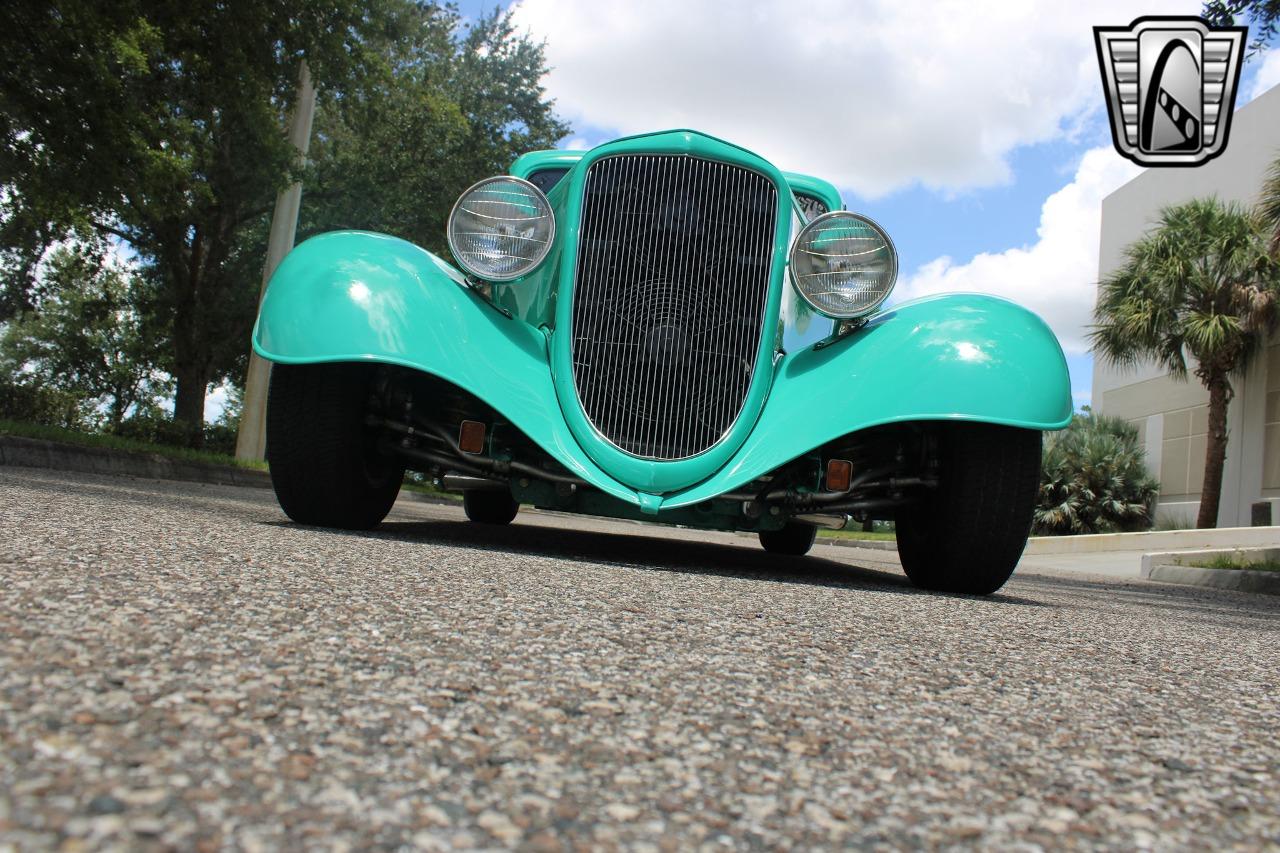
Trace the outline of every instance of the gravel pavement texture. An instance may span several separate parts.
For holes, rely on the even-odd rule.
[[[1229,592],[1050,572],[1017,574],[1001,594],[984,599],[921,593],[908,586],[890,552],[821,546],[807,559],[776,559],[745,538],[523,512],[510,529],[466,524],[459,508],[402,501],[378,532],[352,535],[289,524],[269,491],[0,467],[0,849],[472,848],[685,850],[734,848],[1280,849],[1280,599]]]

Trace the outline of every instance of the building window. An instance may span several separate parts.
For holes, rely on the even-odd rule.
[[[1265,361],[1266,377],[1265,411],[1264,416],[1263,490],[1277,490],[1272,496],[1280,495],[1280,343],[1267,348]]]
[[[1161,497],[1166,498],[1177,496],[1198,496],[1202,490],[1204,467],[1207,449],[1208,405],[1202,405],[1164,413],[1160,471]]]

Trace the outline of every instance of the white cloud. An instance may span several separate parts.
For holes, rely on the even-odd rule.
[[[898,301],[934,293],[959,291],[991,293],[1011,299],[1037,312],[1054,330],[1069,355],[1087,352],[1086,327],[1091,323],[1097,277],[1101,199],[1140,172],[1140,168],[1119,156],[1111,147],[1097,147],[1085,153],[1072,181],[1048,198],[1042,206],[1036,243],[998,253],[980,253],[966,262],[957,264],[951,257],[940,257],[922,266],[898,286],[896,294]]]
[[[206,395],[204,405],[204,419],[206,423],[214,423],[220,418],[229,401],[229,392],[226,382],[212,388]]]
[[[948,191],[1005,183],[1011,179],[1008,154],[1018,146],[1060,138],[1104,106],[1091,27],[1096,24],[1128,24],[1136,10],[1118,10],[1107,0],[1049,4],[942,0],[929,5],[882,0],[851,4],[839,0],[707,2],[680,0],[522,0],[513,8],[516,24],[546,42],[551,72],[544,83],[570,121],[630,133],[688,126],[733,140],[787,168],[821,175],[864,196],[876,196],[916,183]],[[1197,12],[1196,0],[1166,0],[1142,13]]]
[[[1248,101],[1256,98],[1266,91],[1280,83],[1280,49],[1273,48],[1266,53],[1263,61],[1256,71],[1251,89],[1248,96]]]
[[[128,244],[113,236],[107,239],[102,260],[104,266],[116,268],[124,272],[133,272],[139,268],[138,255]],[[49,273],[49,263],[59,251],[65,249],[77,249],[84,246],[84,242],[75,237],[56,240],[47,246],[34,267],[33,274],[38,281]]]
[[[104,260],[106,264],[124,270],[136,270],[139,265],[137,252],[128,244],[113,236],[108,238],[107,254]]]

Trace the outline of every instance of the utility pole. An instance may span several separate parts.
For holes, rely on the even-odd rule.
[[[263,460],[265,456],[266,424],[266,404],[271,364],[254,353],[251,347],[235,454],[238,459]],[[302,189],[301,183],[297,182],[283,189],[277,197],[270,229],[267,255],[258,302],[259,306],[270,279],[281,261],[294,246]],[[315,105],[315,92],[306,60],[301,65],[296,102],[289,128],[289,140],[297,151],[300,163],[308,152]]]

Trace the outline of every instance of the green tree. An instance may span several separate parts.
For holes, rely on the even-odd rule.
[[[292,155],[281,129],[303,56],[325,79],[345,80],[369,53],[364,44],[383,37],[419,7],[397,2],[271,0],[254,4],[198,0],[182,4],[145,0],[99,3],[88,0],[59,0],[47,4],[5,4],[0,12],[0,182],[5,186],[11,269],[18,269],[46,241],[76,227],[113,235],[129,244],[148,265],[169,341],[164,365],[176,380],[175,415],[198,441],[206,388],[225,360],[244,347],[243,337],[228,332],[243,327],[243,282],[231,279],[225,266],[241,226],[268,213],[276,190],[288,179]],[[8,279],[3,303],[14,309],[29,304],[30,275]]]
[[[1275,37],[1280,19],[1280,0],[1208,0],[1204,5],[1203,17],[1215,26],[1233,26],[1239,18],[1247,18],[1252,30],[1253,40],[1250,46],[1252,54],[1264,50]]]
[[[0,363],[20,383],[61,393],[63,399],[75,400],[84,420],[92,423],[103,419],[96,414],[104,411],[107,426],[117,430],[131,408],[153,403],[156,396],[166,390],[153,361],[155,343],[147,338],[139,302],[139,288],[130,273],[115,264],[104,263],[100,253],[82,247],[57,249],[47,262],[48,296],[9,323],[0,342]]]
[[[480,178],[506,171],[515,158],[530,150],[550,147],[570,130],[557,117],[539,82],[547,69],[543,47],[514,32],[507,13],[496,12],[476,20],[458,36],[457,20],[444,29],[422,26],[413,37],[386,45],[385,65],[397,69],[393,85],[379,80],[322,98],[317,108],[316,127],[300,223],[302,235],[342,228],[360,228],[398,235],[447,257],[445,226],[451,207],[463,190]]]
[[[1050,535],[1098,533],[1141,530],[1150,527],[1152,511],[1160,486],[1148,473],[1136,429],[1125,421],[1088,412],[1074,417],[1067,429],[1046,435],[1042,463],[1042,472],[1034,523],[1037,532]]]
[[[1264,225],[1270,232],[1270,245],[1273,256],[1280,259],[1280,156],[1272,164],[1263,185],[1258,205],[1258,214]]]
[[[299,174],[283,130],[302,60],[306,58],[322,95],[315,173],[322,179],[304,205],[312,229],[347,224],[421,236],[438,233],[464,172],[503,158],[522,143],[550,144],[562,131],[536,82],[544,70],[541,48],[514,34],[504,14],[489,17],[467,30],[452,8],[411,0],[271,0],[254,4],[201,0],[179,5],[155,0],[56,0],[0,6],[0,319],[30,307],[38,297],[33,259],[69,232],[109,234],[129,244],[142,260],[151,294],[149,316],[164,343],[163,367],[175,378],[174,414],[197,444],[208,385],[242,372],[260,277],[266,221],[278,190]]]
[[[1179,379],[1187,376],[1189,355],[1194,361],[1192,371],[1209,392],[1208,440],[1197,526],[1203,528],[1216,526],[1227,441],[1227,407],[1233,395],[1232,377],[1245,372],[1265,335],[1276,327],[1280,270],[1268,254],[1265,230],[1257,216],[1235,204],[1226,205],[1215,199],[1202,199],[1163,209],[1155,228],[1127,248],[1122,267],[1100,283],[1091,339],[1095,353],[1113,364],[1128,365],[1151,359]]]

